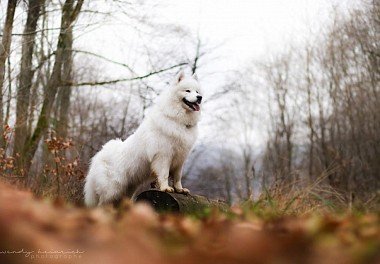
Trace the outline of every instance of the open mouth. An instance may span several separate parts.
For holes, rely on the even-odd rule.
[[[191,102],[187,100],[184,98],[181,100],[190,108],[194,111],[199,111],[200,109],[200,104],[199,106],[198,102]]]

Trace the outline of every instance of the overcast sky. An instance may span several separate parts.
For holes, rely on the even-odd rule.
[[[205,60],[201,62],[203,67],[198,73],[203,85],[208,87],[212,90],[218,89],[226,72],[241,69],[250,61],[262,58],[287,46],[307,39],[310,34],[316,34],[322,25],[328,21],[331,16],[332,8],[337,7],[343,11],[358,3],[358,0],[190,0],[175,1],[171,0],[151,1],[158,4],[158,8],[153,7],[155,16],[161,22],[174,24],[191,32],[193,36],[197,36],[198,32],[202,40],[210,47],[218,47],[212,50],[212,61]],[[155,45],[155,43],[140,43],[136,34],[128,27],[116,21],[111,20],[95,30],[91,30],[78,39],[79,45],[83,48],[104,56],[127,64],[136,63],[139,59],[134,50],[140,45]],[[105,70],[111,69],[109,75],[116,75],[125,74],[125,69],[114,70],[113,65],[105,65]],[[145,74],[144,69],[139,69],[138,74]]]
[[[315,34],[328,19],[333,7],[338,7],[342,12],[359,3],[359,0],[183,0],[179,1],[171,0],[162,0],[158,1],[144,0],[149,3],[145,6],[154,9],[155,16],[161,21],[177,25],[189,31],[195,36],[199,33],[202,39],[211,47],[219,46],[212,51],[214,60],[203,62],[203,69],[199,72],[202,82],[208,87],[216,88],[221,83],[214,80],[222,77],[208,76],[209,72],[219,72],[223,75],[226,71],[242,69],[247,62],[265,57],[269,53],[277,51],[292,43],[306,39],[311,32]],[[90,51],[121,62],[129,64],[139,60],[139,55],[133,54],[136,47],[148,44],[140,43],[135,33],[131,32],[131,28],[111,18],[107,23],[101,24],[97,23],[94,28],[86,29],[78,23],[76,45],[85,50]],[[125,69],[115,70],[114,65],[106,64],[101,66],[105,71],[109,71],[108,75],[125,75]],[[106,11],[109,1],[93,0],[85,3],[97,5],[99,11]],[[6,9],[5,2],[1,1],[1,16],[3,19]],[[22,32],[23,23],[18,22],[15,29],[18,33]],[[17,18],[26,8],[18,8],[16,16]],[[15,50],[21,44],[12,46]],[[59,23],[59,19],[55,19],[54,23]],[[144,74],[143,68],[139,73]],[[158,8],[152,6],[157,3]],[[156,43],[147,43],[151,46]]]
[[[342,11],[348,10],[352,6],[359,3],[354,0],[237,0],[184,0],[178,1],[163,0],[157,1],[159,8],[152,7],[159,22],[175,24],[191,32],[194,37],[199,33],[200,37],[210,47],[218,46],[212,53],[213,61],[205,59],[199,72],[202,86],[209,90],[217,90],[223,83],[226,73],[243,69],[251,60],[258,60],[289,45],[305,40],[312,34],[317,34],[323,24],[327,23],[335,6]],[[114,60],[130,64],[134,61],[138,61],[140,57],[134,57],[133,50],[140,45],[137,35],[124,25],[112,21],[87,34],[79,39],[80,46]],[[106,71],[112,69],[107,76],[124,74],[126,69],[114,70],[113,65],[103,65]],[[139,73],[143,74],[145,70],[141,69]],[[152,46],[156,43],[147,43]]]
[[[206,88],[218,89],[221,84],[226,71],[242,70],[251,60],[259,60],[273,52],[279,51],[288,45],[303,41],[313,35],[317,34],[320,29],[331,17],[332,8],[336,7],[343,11],[348,9],[358,1],[342,0],[338,1],[330,0],[240,0],[236,1],[228,0],[209,0],[171,1],[163,1],[165,6],[161,15],[169,21],[180,25],[190,30],[195,35],[199,32],[200,36],[211,46],[223,43],[214,52],[217,59],[205,64],[200,74],[205,73],[202,83]],[[257,129],[256,134],[258,145],[263,137],[257,132],[265,129]],[[221,73],[208,76],[207,72],[217,72]]]
[[[225,43],[219,50],[221,57],[228,61],[231,67],[236,67],[241,63],[264,54],[269,51],[279,49],[291,41],[303,40],[311,31],[317,32],[318,28],[327,20],[332,9],[335,5],[345,9],[356,1],[342,0],[338,1],[332,0],[220,0],[166,1],[162,15],[170,22],[179,24],[195,33],[199,31],[201,36],[210,43]]]

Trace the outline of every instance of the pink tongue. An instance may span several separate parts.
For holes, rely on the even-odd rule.
[[[197,104],[192,105],[194,106],[195,110],[195,111],[199,111],[200,110],[200,106]]]

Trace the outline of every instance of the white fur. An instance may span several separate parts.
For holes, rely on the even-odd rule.
[[[182,187],[181,181],[183,165],[197,137],[197,125],[200,115],[200,111],[194,111],[182,101],[183,97],[190,102],[196,102],[200,89],[196,76],[186,78],[182,71],[176,78],[175,83],[160,95],[155,105],[151,109],[135,133],[123,141],[119,139],[108,141],[92,159],[84,188],[85,202],[88,207],[109,203],[120,198],[124,195],[131,197],[138,186],[148,181],[156,179],[160,190],[170,192],[176,191],[186,193],[190,191]],[[169,172],[174,178],[174,189],[168,185]]]

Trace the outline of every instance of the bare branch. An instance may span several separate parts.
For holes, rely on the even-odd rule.
[[[170,67],[155,71],[149,73],[142,76],[135,77],[131,78],[127,78],[114,80],[104,81],[85,82],[77,83],[70,83],[70,85],[75,86],[96,86],[109,84],[113,84],[121,82],[125,82],[139,80],[145,79],[149,77],[166,71],[179,67],[189,64],[187,63],[179,63],[181,64],[174,65]]]
[[[135,73],[132,68],[128,65],[124,63],[118,62],[110,59],[98,54],[92,52],[80,50],[72,50],[72,52],[77,53],[82,53],[84,54],[93,56],[104,60],[111,63],[122,66],[128,69],[131,73]]]

